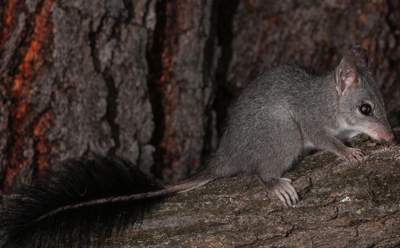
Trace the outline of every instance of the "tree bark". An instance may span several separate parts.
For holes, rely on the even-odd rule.
[[[84,156],[89,152],[121,156],[129,159],[149,173],[155,161],[157,162],[153,169],[157,175],[170,181],[179,179],[186,176],[200,165],[203,154],[213,138],[210,102],[211,97],[214,44],[210,33],[213,7],[211,1],[189,1],[185,2],[144,0],[134,1],[57,1],[50,0],[18,2],[10,0],[1,6],[2,24],[0,44],[1,58],[0,78],[3,83],[1,89],[0,149],[4,152],[0,159],[2,189],[11,189],[23,182],[27,183],[49,165],[68,158]]]

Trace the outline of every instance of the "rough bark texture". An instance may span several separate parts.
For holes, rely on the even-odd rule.
[[[350,164],[328,153],[319,153],[306,158],[296,169],[286,175],[294,181],[294,185],[300,194],[302,200],[295,208],[285,209],[275,196],[268,196],[263,185],[257,178],[251,177],[247,178],[241,177],[217,181],[202,188],[171,198],[157,210],[148,215],[140,228],[127,230],[125,235],[111,238],[104,247],[274,247],[350,247],[354,248],[369,247],[400,247],[400,180],[400,147],[383,147],[371,142],[365,142],[360,146],[367,154],[361,164]]]
[[[158,1],[156,8],[158,19],[154,35],[154,42],[149,53],[150,70],[149,74],[150,78],[152,100],[156,126],[153,138],[153,144],[156,148],[154,171],[158,176],[162,176],[170,181],[181,179],[200,166],[203,151],[210,148],[206,147],[214,136],[211,117],[210,99],[213,83],[212,71],[215,67],[214,58],[215,48],[211,25],[214,19],[213,2],[208,0],[206,1]]]
[[[1,90],[0,148],[3,152],[1,158],[1,180],[4,190],[28,181],[50,164],[71,157],[83,156],[88,152],[123,156],[133,161],[149,173],[156,160],[153,170],[155,174],[169,181],[183,178],[200,165],[203,154],[210,150],[210,142],[215,136],[210,105],[212,86],[212,70],[214,66],[215,39],[211,39],[211,25],[214,6],[212,1],[188,1],[184,2],[143,0],[135,1],[16,1],[10,0],[1,5],[2,24],[0,40],[1,62],[0,74]]]
[[[116,153],[135,161],[150,161],[152,156],[150,144],[153,128],[151,105],[148,98],[146,50],[148,39],[148,30],[154,28],[154,21],[148,11],[152,5],[146,1],[136,1],[135,7],[121,1],[112,1],[107,4],[103,1],[56,1],[47,0],[36,3],[32,1],[17,4],[3,13],[3,19],[12,18],[10,30],[6,33],[10,38],[4,40],[2,51],[2,80],[5,84],[2,90],[5,106],[2,146],[4,153],[1,162],[4,172],[4,189],[18,182],[31,179],[32,174],[36,174],[53,162],[67,158],[80,156],[89,151],[101,153]],[[13,1],[7,1],[7,5],[12,5]]]

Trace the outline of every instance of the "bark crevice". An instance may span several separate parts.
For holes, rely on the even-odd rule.
[[[237,93],[231,87],[228,77],[229,67],[233,54],[232,44],[234,37],[233,26],[234,18],[240,2],[239,0],[223,0],[217,2],[217,28],[216,35],[219,46],[221,50],[220,56],[217,63],[216,72],[216,88],[214,104],[214,108],[216,112],[217,120],[217,127],[219,135],[222,134],[225,123],[227,112],[226,110]]]
[[[149,99],[151,104],[153,117],[154,127],[153,135],[150,144],[155,147],[154,158],[154,162],[155,166],[152,167],[153,172],[157,177],[161,177],[161,172],[157,169],[164,166],[163,157],[165,152],[160,145],[164,136],[165,122],[165,112],[163,104],[164,93],[160,81],[163,71],[163,63],[162,58],[165,47],[164,40],[165,40],[166,18],[166,7],[167,1],[156,1],[155,7],[156,21],[154,31],[152,35],[152,41],[148,43],[146,54],[146,58],[148,65],[148,77]]]
[[[106,102],[107,102],[105,113],[101,120],[106,121],[110,128],[111,136],[114,142],[113,146],[109,149],[108,154],[113,156],[119,148],[121,144],[120,139],[120,128],[117,121],[118,111],[118,98],[119,90],[109,69],[110,65],[102,65],[102,64],[99,58],[99,53],[97,45],[98,35],[102,32],[102,28],[107,18],[108,18],[106,14],[104,14],[101,19],[100,23],[96,30],[90,32],[89,35],[91,54],[93,61],[93,65],[95,70],[102,78],[106,86],[107,90]],[[119,25],[121,25],[120,20],[114,20],[115,22],[112,28],[111,32],[110,37],[116,37],[116,31]],[[120,19],[122,20],[122,16]]]

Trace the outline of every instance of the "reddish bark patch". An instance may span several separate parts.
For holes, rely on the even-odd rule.
[[[27,114],[32,97],[31,92],[31,84],[33,77],[39,70],[43,63],[41,55],[41,50],[46,42],[48,37],[49,31],[51,30],[49,21],[48,21],[52,5],[54,0],[44,0],[38,10],[33,22],[34,23],[32,35],[27,43],[27,49],[25,53],[22,57],[22,60],[18,67],[17,72],[13,79],[11,87],[11,94],[13,101],[12,115],[11,116],[12,120],[13,136],[14,141],[11,145],[9,157],[9,164],[5,171],[5,179],[3,187],[7,187],[11,185],[14,177],[25,167],[28,166],[29,161],[24,157],[23,153],[26,148],[29,135],[25,127],[29,126],[27,118]],[[38,166],[41,167],[47,164],[46,160],[43,156],[48,153],[48,148],[44,142],[44,134],[43,130],[45,130],[49,121],[50,115],[44,114],[40,118],[33,130],[34,137],[39,141],[35,148],[39,153],[38,160]],[[12,23],[12,20],[6,19],[6,23]]]
[[[163,101],[165,122],[163,139],[161,140],[160,147],[165,151],[163,159],[163,163],[172,167],[174,167],[174,163],[178,162],[179,158],[179,153],[176,151],[177,147],[177,143],[175,135],[175,116],[174,112],[176,111],[179,94],[179,88],[173,74],[173,61],[178,48],[177,35],[177,9],[176,2],[172,1],[167,3],[166,10],[167,20],[166,18],[165,39],[165,45],[162,54],[162,58],[163,72],[160,79],[160,85],[164,94]]]
[[[35,168],[37,173],[41,173],[48,165],[48,156],[51,148],[49,144],[47,144],[46,140],[45,135],[48,130],[50,126],[51,116],[49,112],[45,112],[45,113],[41,115],[33,127],[33,135],[36,140],[35,147],[35,162],[36,168]]]
[[[6,4],[2,20],[2,27],[0,33],[0,48],[8,38],[13,25],[14,15],[17,4],[17,0],[10,0],[6,2]]]

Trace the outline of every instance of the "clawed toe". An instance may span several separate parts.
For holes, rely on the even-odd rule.
[[[292,207],[299,201],[299,197],[295,189],[291,184],[291,180],[286,178],[280,178],[277,184],[274,186],[273,191],[286,207]]]
[[[281,178],[278,180],[282,180],[290,183],[293,181],[291,179],[287,178]]]
[[[355,148],[350,148],[350,147],[348,148],[340,155],[348,161],[353,162],[360,162],[363,158],[364,156],[364,152],[363,154],[362,150]]]

